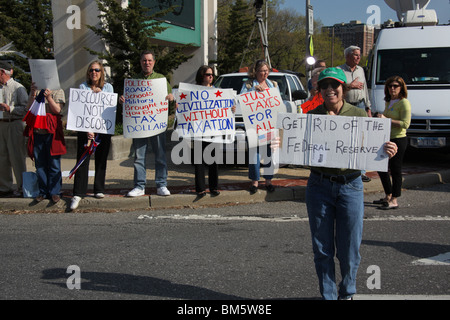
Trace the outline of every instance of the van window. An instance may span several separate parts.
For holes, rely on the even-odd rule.
[[[415,48],[413,49],[402,49],[382,50],[378,51],[377,61],[376,80],[376,84],[383,84],[390,76],[397,75],[403,78],[407,84],[450,84],[450,61],[448,57],[450,56],[450,48]]]

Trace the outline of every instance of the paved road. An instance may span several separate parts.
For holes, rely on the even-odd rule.
[[[1,254],[0,299],[147,299],[168,300],[179,299],[210,300],[261,299],[306,300],[319,298],[317,283],[313,266],[309,231],[304,202],[282,202],[212,208],[110,213],[84,213],[0,215],[0,250]],[[449,184],[418,190],[405,191],[400,203],[403,208],[389,212],[381,211],[369,204],[381,194],[367,196],[365,230],[361,252],[363,258],[358,276],[358,299],[409,298],[450,299],[450,267],[448,263],[434,265],[418,261],[450,252],[450,211]],[[366,273],[371,266],[379,267],[381,289],[369,289],[367,283],[373,272]],[[79,267],[81,277],[80,290],[69,290],[67,284],[75,284],[71,276],[77,274],[67,268],[73,265]]]

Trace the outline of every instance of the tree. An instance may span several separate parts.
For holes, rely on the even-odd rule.
[[[7,39],[8,42],[12,41],[16,50],[33,59],[53,59],[53,19],[51,7],[51,0],[0,0],[0,33],[3,38]],[[16,66],[14,76],[17,79],[28,89],[31,82],[31,76],[23,71],[29,71],[28,60],[17,55],[5,57],[14,61]]]
[[[218,62],[217,60],[219,73],[224,73],[236,71],[241,66],[242,58],[246,49],[253,25],[254,19],[250,12],[250,7],[246,0],[236,0],[229,8],[223,0],[219,5],[219,25],[224,22],[227,26],[219,29],[219,35]]]
[[[105,65],[109,66],[112,71],[111,81],[117,92],[123,92],[123,87],[124,79],[133,76],[141,71],[140,62],[140,54],[145,50],[151,50],[155,52],[156,58],[156,68],[158,72],[163,74],[169,79],[171,72],[184,62],[191,58],[184,53],[190,45],[174,47],[161,46],[153,42],[153,38],[158,34],[164,31],[167,28],[162,26],[163,21],[156,20],[174,9],[173,8],[150,15],[149,9],[141,5],[141,0],[129,0],[128,7],[124,8],[115,0],[96,0],[100,13],[99,18],[101,22],[99,26],[87,26],[107,44],[106,52],[99,52],[86,48],[91,53],[106,61]]]

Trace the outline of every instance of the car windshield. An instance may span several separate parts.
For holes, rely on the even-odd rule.
[[[230,88],[234,90],[239,94],[241,91],[243,85],[249,78],[245,75],[234,75],[232,76],[220,77],[214,85],[220,88]],[[269,74],[269,80],[276,81],[280,90],[281,96],[283,100],[289,100],[289,90],[287,82],[285,76],[281,75],[273,74]]]
[[[384,84],[389,77],[395,75],[401,76],[405,80],[406,84],[450,84],[450,54],[450,48],[417,48],[413,49],[380,50],[377,57],[376,84]]]

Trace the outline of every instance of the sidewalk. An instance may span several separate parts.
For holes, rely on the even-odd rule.
[[[271,201],[286,201],[291,200],[304,201],[306,183],[309,176],[309,170],[298,166],[289,166],[280,168],[273,181],[277,189],[272,193],[267,193],[264,187],[264,179],[260,184],[259,192],[253,195],[248,192],[250,184],[248,177],[248,169],[246,165],[237,166],[227,165],[219,167],[219,185],[220,195],[216,197],[207,196],[201,199],[197,199],[194,186],[194,169],[192,165],[175,165],[171,162],[169,153],[167,158],[169,167],[168,188],[173,195],[166,197],[157,196],[154,182],[154,167],[153,154],[148,154],[146,195],[138,198],[128,198],[124,196],[133,188],[133,177],[134,173],[133,158],[118,160],[109,160],[106,177],[105,199],[97,199],[92,196],[93,176],[89,178],[89,187],[88,196],[81,200],[79,207],[75,212],[104,211],[116,211],[161,209],[175,207],[189,207],[230,205]],[[62,158],[63,179],[62,198],[56,205],[47,199],[38,204],[31,198],[0,198],[0,213],[11,213],[34,212],[38,213],[55,212],[68,212],[72,196],[73,180],[66,177],[75,164],[75,158]],[[403,188],[431,185],[450,181],[450,170],[445,168],[405,167]],[[376,172],[366,172],[372,181],[364,184],[366,194],[383,191],[381,183]],[[27,171],[34,171],[34,164],[27,158]],[[90,170],[94,171],[94,161],[90,161]]]

